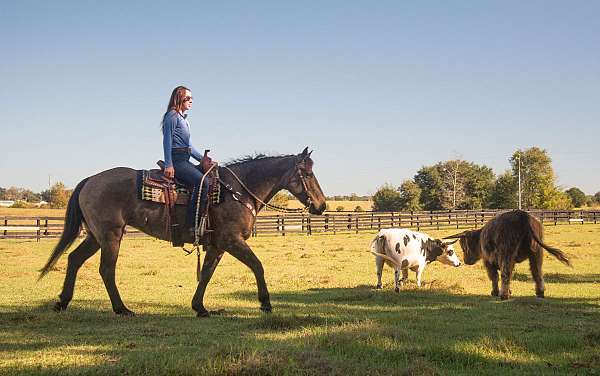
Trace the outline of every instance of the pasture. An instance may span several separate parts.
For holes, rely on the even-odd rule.
[[[401,294],[393,293],[393,270],[384,268],[384,290],[373,290],[376,281],[374,257],[367,252],[374,233],[251,238],[249,242],[263,263],[275,313],[268,315],[260,313],[254,278],[248,268],[226,254],[208,287],[205,303],[209,310],[225,310],[207,319],[197,319],[189,304],[195,289],[196,259],[162,241],[145,238],[125,238],[117,268],[117,282],[124,301],[138,316],[130,318],[114,316],[98,270],[99,253],[80,269],[73,301],[66,312],[56,314],[50,309],[61,289],[65,271],[66,254],[46,278],[36,283],[37,271],[45,262],[55,241],[0,241],[0,374],[256,374],[349,375],[382,374],[598,374],[600,365],[600,225],[546,227],[546,242],[565,250],[572,259],[574,268],[567,267],[545,254],[546,300],[536,300],[527,262],[518,265],[512,287],[513,299],[502,302],[489,296],[490,284],[481,264],[452,268],[436,263],[430,264],[423,275],[424,287],[417,289],[413,273]],[[436,237],[453,233],[449,230],[428,232]]]

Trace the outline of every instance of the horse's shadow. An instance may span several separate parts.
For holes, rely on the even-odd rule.
[[[600,274],[573,274],[551,273],[545,273],[544,278],[545,282],[554,283],[600,283]],[[527,273],[515,273],[513,276],[513,280],[517,281],[526,282],[533,282],[531,275]]]

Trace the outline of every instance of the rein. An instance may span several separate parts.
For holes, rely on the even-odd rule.
[[[310,205],[311,201],[310,197],[308,195],[308,191],[306,183],[303,176],[300,171],[298,165],[295,166],[298,172],[305,191],[307,195],[309,204],[301,209],[290,209],[267,203],[262,200],[255,195],[242,181],[230,168],[226,166],[221,166],[225,169],[230,172],[233,176],[240,184],[248,194],[256,200],[256,201],[273,210],[286,213],[297,213],[305,211]],[[235,200],[239,201],[240,192],[234,192],[232,187],[224,182],[220,179],[221,184],[223,184],[232,194]],[[255,210],[253,210],[253,214],[256,215]]]

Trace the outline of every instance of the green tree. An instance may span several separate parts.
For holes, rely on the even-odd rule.
[[[574,187],[569,189],[565,192],[569,197],[574,207],[581,207],[586,203],[587,199],[585,193],[578,188]]]
[[[57,182],[48,190],[41,193],[42,198],[49,203],[51,207],[56,208],[65,208],[71,195],[71,191],[67,190],[65,186],[62,182]]]
[[[288,194],[283,191],[279,191],[268,203],[275,206],[287,208],[288,207],[289,199]]]
[[[452,209],[465,209],[482,208],[486,203],[493,187],[495,175],[490,167],[461,160],[453,160],[440,162],[433,166],[427,166],[419,170],[414,180],[421,190],[420,199],[421,206],[427,210]]]
[[[490,208],[499,209],[517,208],[518,204],[518,192],[517,181],[509,169],[497,178],[491,191],[487,206]]]
[[[406,210],[412,210],[416,211],[419,210],[423,210],[420,202],[421,194],[421,189],[418,184],[410,180],[406,180],[401,184],[400,189],[401,205],[401,209]]]
[[[595,203],[596,204],[600,204],[600,192],[598,192],[594,194],[593,199]]]
[[[5,200],[6,198],[5,199],[6,189],[1,187],[0,188],[0,200]]]
[[[534,208],[543,209],[560,209],[571,206],[567,196],[563,193],[559,191],[555,184],[555,175],[551,163],[551,159],[546,151],[537,147],[532,147],[528,149],[515,151],[510,159],[510,162],[512,166],[513,176],[518,177],[519,164],[520,159],[521,180],[522,204],[523,208],[530,209]]]
[[[387,211],[400,211],[402,204],[400,193],[399,191],[390,185],[386,184],[378,189],[378,191],[374,194],[373,199],[373,210],[378,212]]]
[[[414,180],[421,190],[420,201],[422,207],[427,210],[436,210],[443,209],[442,203],[443,189],[443,181],[437,169],[432,166],[425,166],[420,169],[415,176]]]

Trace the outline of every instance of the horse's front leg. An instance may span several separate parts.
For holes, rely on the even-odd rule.
[[[264,279],[264,270],[262,264],[244,240],[240,238],[228,246],[229,247],[228,252],[251,269],[255,276],[258,289],[258,298],[261,304],[261,311],[269,313],[272,311],[269,294],[266,283]]]
[[[206,288],[211,278],[223,255],[223,251],[219,250],[213,246],[206,246],[206,254],[204,259],[199,283],[198,284],[197,289],[192,300],[192,307],[197,313],[197,317],[207,317],[211,315],[205,308],[203,304],[203,300]]]

